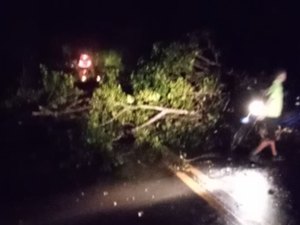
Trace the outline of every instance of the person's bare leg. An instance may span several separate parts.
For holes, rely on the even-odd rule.
[[[277,153],[275,141],[270,141],[271,151],[272,149],[272,154],[275,158],[277,155]]]
[[[268,140],[263,140],[255,150],[253,153],[253,155],[257,155],[259,153],[264,149],[270,145],[272,143]]]

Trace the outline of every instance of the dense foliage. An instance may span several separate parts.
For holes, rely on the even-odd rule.
[[[123,83],[118,82],[124,66],[120,54],[114,51],[104,51],[93,55],[94,65],[104,76],[102,83],[96,88],[91,97],[75,85],[75,75],[57,71],[48,70],[45,66],[41,66],[42,81],[40,89],[34,91],[35,100],[38,110],[33,112],[33,116],[43,116],[68,119],[77,119],[76,126],[87,147],[95,150],[105,156],[115,158],[134,149],[143,149],[139,153],[147,151],[154,155],[166,148],[188,151],[198,148],[205,143],[210,131],[214,128],[220,117],[224,101],[223,88],[219,80],[219,65],[216,58],[214,52],[199,46],[199,41],[193,38],[183,42],[175,42],[168,45],[155,44],[150,55],[138,61],[136,68],[130,75],[130,83],[131,89],[130,93],[123,90]],[[26,93],[32,91],[27,89]]]
[[[167,46],[154,45],[152,53],[149,59],[140,60],[137,70],[131,74],[131,79],[133,90],[132,94],[125,93],[120,85],[117,81],[103,84],[95,91],[91,101],[91,108],[88,121],[88,130],[87,134],[89,143],[95,146],[100,146],[100,149],[113,150],[115,145],[120,138],[129,133],[135,136],[137,146],[146,146],[152,149],[161,150],[164,146],[180,149],[190,149],[198,147],[204,140],[207,133],[216,123],[220,116],[220,110],[223,103],[222,88],[217,76],[208,69],[199,73],[194,70],[194,62],[197,55],[202,53],[198,46],[197,42],[191,41],[187,43],[181,43],[177,42]]]
[[[102,71],[100,72],[105,75],[106,82],[107,81],[112,82],[116,82],[117,79],[119,74],[123,71],[123,66],[121,54],[116,51],[111,50],[108,50],[99,52],[93,54],[93,60],[94,64],[98,71]]]
[[[41,76],[40,83],[39,87],[33,88],[26,87],[21,82],[18,88],[15,95],[10,98],[6,100],[6,107],[11,108],[22,107],[29,104],[34,105],[44,105],[48,108],[48,112],[57,111],[72,103],[75,104],[78,99],[83,93],[75,85],[75,79],[73,75],[60,71],[49,70],[45,65],[40,65],[40,72]]]

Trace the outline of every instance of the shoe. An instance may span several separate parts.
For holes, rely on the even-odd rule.
[[[285,158],[279,155],[276,156],[273,156],[272,161],[277,162],[285,160],[283,159]]]

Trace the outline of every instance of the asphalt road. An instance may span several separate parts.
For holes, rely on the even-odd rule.
[[[10,204],[6,201],[6,208],[2,208],[1,224],[10,225],[16,224],[21,225],[75,225],[118,224],[189,224],[194,225],[198,224],[209,225],[225,224],[233,225],[233,221],[220,210],[207,202],[200,196],[207,193],[195,194],[187,185],[171,173],[160,168],[149,171],[149,176],[145,174],[132,181],[116,181],[112,179],[99,179],[95,183],[75,188],[70,191],[54,193],[48,196],[31,196]],[[204,183],[206,190],[217,198],[224,208],[238,218],[239,224],[252,225],[292,225],[297,224],[298,218],[297,204],[299,203],[296,185],[285,183],[291,170],[287,170],[286,162],[272,163],[266,159],[265,165],[257,166],[250,164],[243,163],[239,165],[230,160],[226,162],[212,159],[213,160],[204,160],[195,164],[197,171],[200,167],[202,173],[210,180]]]
[[[41,198],[38,196],[25,199],[11,207],[9,214],[5,215],[5,220],[0,224],[38,224],[65,225],[111,224],[197,224],[226,224],[222,217],[202,199],[195,195],[191,190],[172,174],[165,172],[159,172],[153,177],[144,177],[137,180],[139,181],[126,182],[100,181],[90,186],[77,189],[67,193],[55,194],[46,198]]]
[[[159,167],[148,168],[144,174],[134,180],[120,181],[107,177],[98,177],[98,179],[88,179],[74,183],[62,174],[57,173],[57,177],[42,169],[52,168],[45,163],[51,163],[51,150],[46,154],[39,147],[45,146],[45,140],[32,137],[31,142],[25,137],[16,133],[16,129],[10,130],[6,129],[1,132],[1,146],[9,146],[9,148],[2,149],[0,197],[0,225],[56,225],[131,224],[171,224],[178,225],[189,224],[193,225],[224,224],[233,225],[223,213],[203,199],[200,194],[196,194],[183,182],[170,172]],[[195,167],[203,172],[209,181],[203,184],[210,194],[214,195],[226,209],[230,211],[246,225],[260,224],[265,225],[295,225],[300,223],[299,217],[300,201],[300,185],[298,173],[300,152],[300,148],[286,141],[279,145],[279,152],[286,157],[284,161],[275,163],[270,160],[270,152],[263,153],[261,165],[252,166],[246,159],[217,157],[204,158],[194,164]],[[37,149],[38,153],[45,158],[37,160],[28,155],[27,150],[20,148],[22,143],[27,144],[27,149]],[[38,162],[42,165],[31,165],[31,162]],[[2,138],[10,135],[10,140]],[[14,137],[18,136],[18,143]]]

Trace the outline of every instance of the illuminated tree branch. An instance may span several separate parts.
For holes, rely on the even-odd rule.
[[[113,122],[119,117],[123,114],[128,111],[128,109],[124,109],[122,110],[115,116],[111,119],[101,124],[100,126],[105,126]]]
[[[220,65],[217,60],[216,62],[215,62],[207,58],[200,54],[196,54],[198,55],[196,57],[205,62],[207,65],[212,66],[220,66]]]
[[[134,105],[134,106],[121,103],[117,103],[114,105],[119,106],[121,106],[128,109],[135,110],[142,109],[146,110],[161,111],[159,112],[163,111],[167,114],[172,114],[185,115],[189,115],[193,116],[198,114],[197,111],[192,111],[180,109],[176,109],[172,108],[158,106],[148,105]]]
[[[145,105],[135,105],[137,106],[128,105],[120,103],[116,103],[115,105],[124,107],[115,117],[100,125],[104,126],[114,121],[120,116],[124,113],[129,110],[136,110],[140,109],[149,110],[159,111],[159,113],[154,116],[140,126],[134,128],[135,132],[158,121],[159,120],[164,118],[167,114],[178,115],[185,115],[194,116],[198,117],[199,114],[195,111],[191,111],[179,109],[169,108],[159,106]]]
[[[150,125],[163,118],[166,114],[166,113],[167,112],[163,111],[157,114],[153,117],[143,124],[135,128],[134,129],[135,132],[145,127]]]

